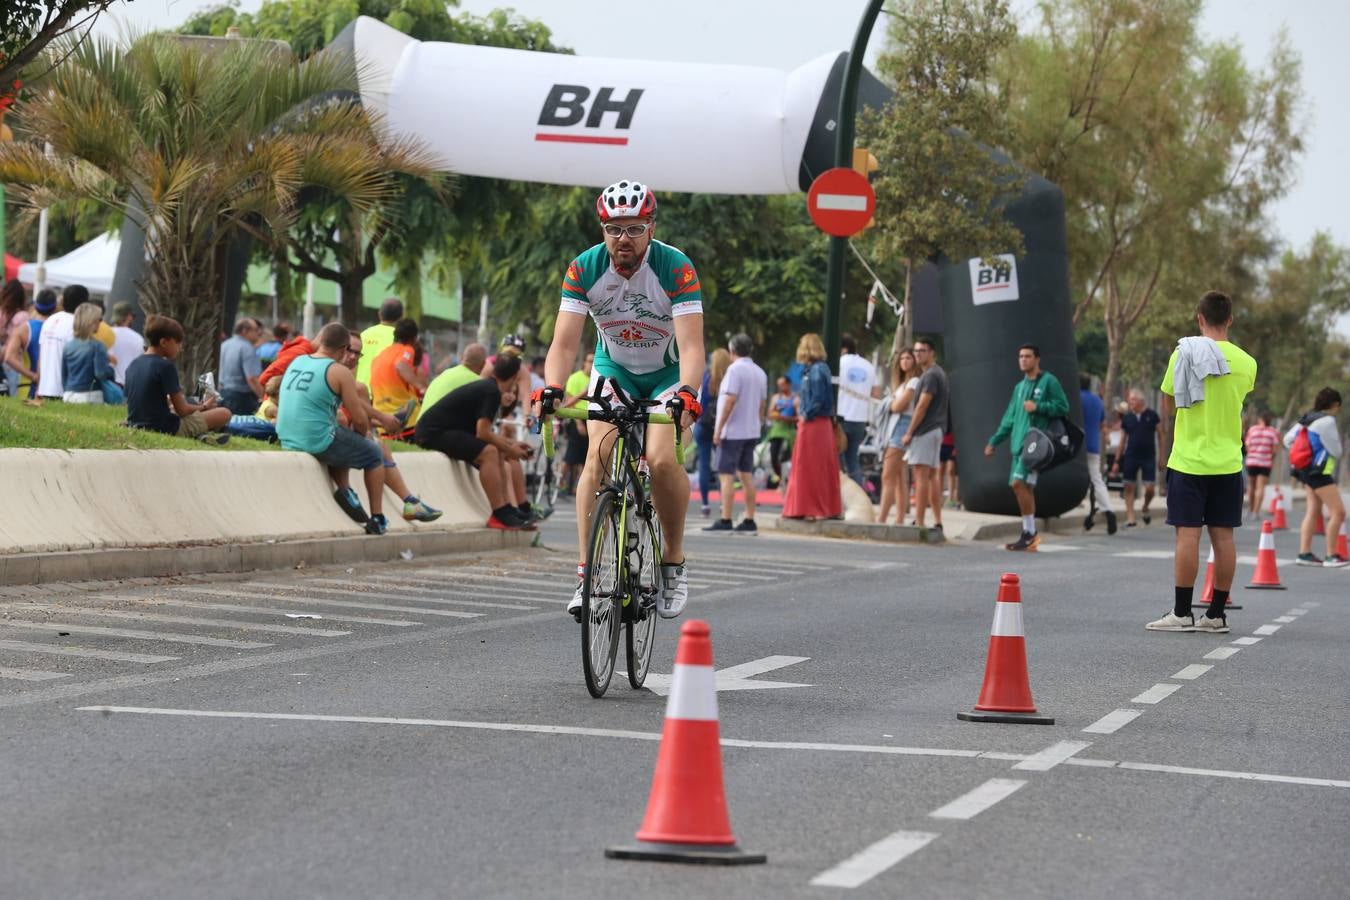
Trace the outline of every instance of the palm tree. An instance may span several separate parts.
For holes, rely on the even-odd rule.
[[[189,378],[212,367],[223,322],[225,254],[231,241],[247,235],[274,247],[294,247],[293,232],[307,194],[339,199],[350,215],[333,226],[387,230],[397,224],[383,218],[406,178],[422,179],[439,189],[440,177],[429,154],[418,145],[384,136],[379,122],[355,100],[355,70],[350,59],[321,55],[297,64],[283,42],[149,35],[124,48],[103,39],[61,48],[69,56],[15,112],[27,140],[0,146],[0,182],[14,185],[18,200],[33,211],[61,199],[84,197],[134,217],[144,228],[147,258],[139,294],[145,311],[178,318],[188,336],[178,367]]]

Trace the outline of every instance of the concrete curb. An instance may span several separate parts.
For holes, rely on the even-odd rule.
[[[813,522],[797,519],[786,519],[779,517],[769,527],[785,533],[845,539],[863,539],[883,542],[935,544],[946,543],[943,535],[928,528],[890,524],[880,524],[827,519]]]
[[[134,548],[110,548],[43,553],[0,555],[0,585],[17,585],[72,581],[109,580],[194,574],[233,573],[362,562],[378,562],[396,559],[407,549],[417,557],[462,552],[478,552],[527,547],[537,533],[475,528],[471,529],[425,531],[377,536],[358,535],[265,542]]]

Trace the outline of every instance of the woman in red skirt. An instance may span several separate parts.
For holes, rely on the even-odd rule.
[[[793,448],[789,481],[782,515],[786,518],[802,518],[812,521],[824,518],[836,518],[842,515],[839,461],[833,424],[834,394],[824,347],[818,334],[810,333],[802,337],[796,352],[796,360],[806,366],[802,381],[797,437]]]

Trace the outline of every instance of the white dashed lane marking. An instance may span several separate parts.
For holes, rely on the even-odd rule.
[[[1063,762],[1090,746],[1091,742],[1075,741],[1061,741],[1033,755],[1013,766],[1013,770],[1032,771],[1048,771]]]
[[[1112,734],[1141,715],[1143,711],[1127,709],[1116,709],[1081,730],[1086,733],[1101,734]]]
[[[1133,698],[1130,702],[1142,704],[1156,704],[1170,696],[1180,689],[1181,685],[1162,683],[1158,683]]]
[[[1280,625],[1273,625],[1267,624],[1259,627],[1254,630],[1253,634],[1264,636],[1274,635],[1282,626]]]
[[[1241,637],[1233,640],[1231,643],[1241,646],[1251,646],[1257,644],[1264,639],[1260,637]]]
[[[1010,796],[1029,782],[1024,780],[999,778],[993,778],[930,813],[931,818],[962,820],[970,819]]]
[[[919,850],[940,836],[937,832],[897,831],[813,878],[809,885],[820,887],[857,888]]]
[[[1195,664],[1191,664],[1171,676],[1172,680],[1195,680],[1210,671],[1214,667],[1211,665]]]
[[[1204,655],[1203,659],[1213,660],[1217,661],[1227,659],[1241,651],[1241,647],[1234,647],[1230,646],[1217,648]]]

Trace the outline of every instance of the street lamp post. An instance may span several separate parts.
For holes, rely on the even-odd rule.
[[[836,133],[834,166],[848,168],[852,163],[858,85],[864,53],[872,30],[885,0],[870,0],[860,20],[846,65],[835,124]],[[840,332],[840,319],[843,296],[849,238],[831,237],[829,250],[823,332],[825,348],[831,370],[837,373]]]

